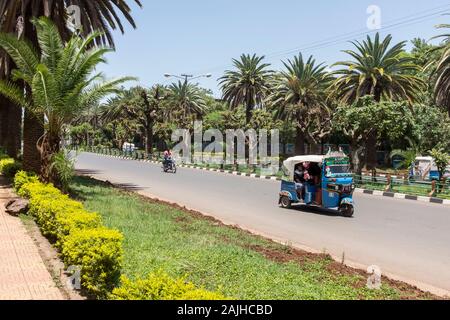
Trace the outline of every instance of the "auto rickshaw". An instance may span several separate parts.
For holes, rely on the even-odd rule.
[[[350,163],[349,158],[343,153],[340,152],[336,153],[330,153],[327,155],[314,155],[298,156],[287,159],[283,164],[283,168],[285,175],[281,184],[281,190],[279,196],[279,204],[284,208],[291,208],[292,204],[302,203],[308,206],[313,206],[321,208],[332,209],[337,208],[340,213],[346,217],[352,217],[354,213],[353,193],[355,188],[353,182],[353,177],[350,171]],[[294,178],[294,173],[295,169],[298,164],[306,164],[313,165],[320,168],[317,172],[320,174],[305,182],[304,185],[304,190],[297,190]]]

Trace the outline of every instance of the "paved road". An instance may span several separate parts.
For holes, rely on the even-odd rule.
[[[363,266],[378,265],[385,274],[395,275],[399,280],[414,281],[422,288],[441,289],[450,292],[450,207],[407,200],[393,199],[355,193],[356,208],[354,217],[350,219],[341,217],[331,212],[301,209],[285,210],[277,206],[279,187],[279,182],[190,169],[179,168],[177,175],[161,173],[160,165],[82,153],[77,157],[76,169],[92,170],[91,175],[116,183],[130,184],[139,188],[140,192],[178,203],[214,216],[227,223],[237,224],[246,229],[253,230],[281,241],[288,241],[294,245],[307,247],[319,251],[325,251],[337,257],[345,256],[345,261],[359,264]]]

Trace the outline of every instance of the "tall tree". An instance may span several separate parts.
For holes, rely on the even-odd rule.
[[[236,70],[227,70],[224,75],[219,80],[223,94],[223,99],[228,102],[232,108],[235,108],[242,104],[244,105],[246,112],[246,123],[248,124],[251,118],[252,110],[259,105],[262,105],[269,92],[269,84],[272,73],[269,69],[270,64],[264,63],[263,64],[264,56],[250,55],[242,54],[239,60],[233,58],[233,64]]]
[[[68,124],[80,114],[83,109],[94,104],[107,95],[118,92],[117,85],[133,78],[122,78],[110,81],[104,81],[101,74],[92,74],[98,65],[105,62],[104,55],[112,50],[104,47],[89,49],[100,33],[93,33],[84,39],[79,36],[75,35],[65,44],[62,39],[55,24],[47,18],[43,17],[34,21],[40,50],[36,50],[29,42],[17,39],[16,35],[3,33],[0,34],[0,45],[11,57],[17,66],[12,72],[15,79],[22,81],[31,89],[26,95],[21,87],[10,81],[0,81],[0,93],[12,100],[18,105],[36,114],[42,114],[45,118],[45,132],[38,142],[38,147],[42,161],[41,170],[41,176],[44,181],[50,181],[58,184],[58,177],[51,169],[51,162],[53,158],[59,151],[63,126]]]
[[[114,46],[111,29],[119,29],[123,34],[124,28],[118,12],[135,28],[130,8],[125,0],[32,0],[0,0],[1,31],[9,33],[18,29],[18,35],[32,42],[37,47],[36,31],[31,22],[31,18],[35,17],[46,16],[52,19],[55,23],[64,41],[69,39],[72,31],[67,24],[69,17],[65,9],[73,4],[79,7],[80,32],[85,36],[96,30],[101,32],[95,41],[96,45],[105,44]],[[23,155],[24,169],[38,171],[40,166],[39,152],[36,147],[37,142],[43,133],[41,115],[37,115],[25,110],[23,137],[24,148]],[[8,132],[14,136],[20,136],[20,119],[17,115],[18,106],[12,106],[14,118],[0,119],[2,123],[14,121],[17,125],[13,129],[19,127],[19,132]],[[141,6],[141,0],[133,0],[137,5]],[[1,65],[7,69],[13,68],[5,64]]]
[[[435,86],[435,93],[436,103],[439,105],[447,108],[449,114],[450,116],[450,33],[441,35],[437,38],[444,38],[443,44],[441,46],[442,50],[442,54],[440,58],[437,63],[436,72],[437,78]],[[437,27],[440,28],[445,28],[450,30],[450,24],[444,24]]]
[[[204,93],[197,85],[186,82],[179,81],[169,86],[169,93],[168,100],[173,108],[171,108],[169,117],[176,117],[180,122],[180,124],[188,126],[190,123],[191,118],[198,119],[203,115],[207,107]]]
[[[147,154],[151,154],[154,140],[154,127],[157,120],[163,118],[162,102],[167,96],[167,91],[162,85],[156,85],[149,90],[141,87],[134,87],[128,90],[124,90],[121,95],[107,104],[106,110],[104,118],[107,119],[114,120],[122,118],[127,118],[138,123],[145,135],[145,149]]]
[[[275,79],[274,88],[273,93],[269,96],[269,100],[275,109],[278,117],[284,120],[290,121],[296,125],[296,152],[301,155],[305,153],[305,142],[313,143],[321,140],[328,131],[327,130],[330,119],[330,111],[326,101],[327,96],[327,92],[331,83],[334,79],[326,69],[325,64],[317,64],[311,55],[306,62],[301,53],[293,59],[283,63],[286,68]]]
[[[342,102],[351,104],[363,96],[372,95],[377,103],[383,100],[400,101],[407,100],[411,103],[415,101],[418,95],[425,85],[423,81],[415,75],[420,68],[414,62],[414,58],[404,54],[404,50],[406,42],[401,42],[391,46],[392,36],[390,35],[381,40],[378,32],[373,39],[369,36],[362,42],[356,41],[351,43],[356,47],[356,51],[350,50],[343,51],[354,59],[350,61],[337,62],[336,65],[345,67],[335,72],[338,77],[333,86],[333,95]],[[374,169],[376,165],[377,159],[376,154],[377,136],[376,132],[372,132],[367,139],[367,155],[366,160],[368,169]]]

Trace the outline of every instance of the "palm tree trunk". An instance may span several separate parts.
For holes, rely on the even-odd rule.
[[[9,106],[8,101],[4,96],[0,95],[0,144],[1,148],[6,146],[6,141],[8,134],[8,118]]]
[[[377,131],[372,131],[374,132],[370,133],[366,141],[366,165],[368,170],[373,170],[376,168],[377,164]],[[375,88],[374,100],[378,103],[380,103],[381,99],[381,92],[379,88]]]
[[[153,126],[151,125],[146,128],[146,139],[145,150],[147,155],[150,154],[152,154],[153,148],[154,135],[153,132]]]
[[[305,153],[305,135],[301,129],[297,127],[296,130],[296,137],[295,150],[297,155],[304,155]]]
[[[40,147],[42,160],[41,161],[41,170],[40,175],[44,182],[52,182],[55,186],[59,188],[61,187],[61,183],[57,173],[53,170],[51,170],[51,163],[54,155],[60,151],[60,142],[61,140],[59,135],[48,132],[44,135],[40,141],[41,143]]]
[[[20,107],[11,102],[8,102],[8,131],[5,144],[7,153],[10,157],[17,159],[20,152],[21,142],[21,130],[22,110]]]
[[[366,143],[366,162],[367,168],[368,170],[372,170],[376,168],[377,164],[377,134],[376,132],[372,132],[367,138]]]
[[[41,171],[41,155],[37,147],[38,140],[44,135],[44,128],[42,124],[43,115],[36,115],[25,109],[24,117],[23,134],[23,166],[24,170],[31,171],[38,173]],[[30,20],[32,14],[29,7],[27,12],[25,12],[25,8],[22,7],[22,16],[24,16],[24,28],[22,37],[28,39],[37,49],[38,45],[37,36],[33,30],[33,26]],[[29,95],[31,90],[25,86],[25,89]]]
[[[248,125],[250,123],[252,115],[251,107],[249,106],[247,106],[245,114],[246,118],[246,124]]]
[[[22,110],[19,106],[17,106],[5,97],[1,96],[0,98],[1,118],[0,131],[0,135],[1,145],[5,147],[7,154],[11,157],[17,159],[20,152],[21,142],[21,132]],[[9,65],[8,67],[10,71],[15,67],[14,63],[9,59],[5,59]],[[6,77],[9,77],[9,71],[6,75]]]
[[[37,173],[41,172],[41,155],[37,147],[38,140],[42,137],[44,133],[44,129],[42,124],[34,114],[27,110],[25,110],[24,119],[23,146],[23,169],[27,171],[31,171]]]

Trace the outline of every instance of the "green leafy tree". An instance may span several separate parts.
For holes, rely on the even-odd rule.
[[[437,104],[447,108],[448,112],[450,116],[450,33],[441,35],[437,38],[444,38],[443,43],[440,48],[442,53],[440,58],[437,62],[436,70],[435,71],[437,78],[434,89],[435,91],[435,97]],[[450,29],[450,24],[445,24],[437,26],[440,28]]]
[[[316,143],[329,133],[331,116],[331,111],[326,101],[327,91],[334,78],[327,72],[325,64],[317,64],[311,55],[306,62],[300,54],[293,59],[283,63],[286,69],[274,78],[273,92],[269,97],[270,103],[276,111],[276,114],[279,119],[295,124],[296,130],[296,150],[297,154],[305,154],[305,142],[312,143]]]
[[[400,149],[396,149],[391,151],[390,156],[392,158],[396,157],[400,157],[402,159],[400,163],[400,167],[406,169],[411,168],[412,165],[414,165],[416,157],[420,156],[422,154],[422,150],[421,150],[419,145],[415,143],[412,139],[408,138],[406,138],[410,146],[405,150]]]
[[[78,36],[73,36],[65,45],[55,24],[47,18],[34,19],[41,55],[39,55],[34,47],[24,40],[19,40],[12,34],[0,34],[0,45],[11,57],[18,67],[12,73],[14,79],[24,81],[30,89],[30,94],[24,95],[23,89],[9,81],[0,81],[0,93],[31,112],[45,115],[45,132],[38,142],[42,161],[41,174],[42,180],[57,182],[59,178],[52,175],[49,169],[53,155],[59,152],[63,125],[70,123],[84,108],[94,104],[107,95],[118,92],[118,85],[133,78],[122,78],[110,81],[103,81],[100,74],[93,74],[95,67],[104,62],[104,55],[112,50],[108,48],[90,48],[100,33],[93,33],[84,39]]]
[[[404,137],[404,133],[410,131],[413,121],[410,108],[408,104],[404,102],[393,103],[391,102],[377,102],[369,95],[358,100],[350,106],[342,105],[337,108],[335,117],[333,123],[335,130],[348,138],[351,143],[351,155],[354,171],[360,176],[364,163],[363,159],[366,152],[366,142],[368,137],[376,131],[376,138],[383,136],[387,137],[392,140],[398,140]]]
[[[250,55],[242,54],[239,60],[233,58],[233,63],[235,70],[226,70],[224,76],[218,80],[222,90],[223,99],[229,103],[232,109],[239,107],[239,105],[244,105],[245,109],[246,123],[250,122],[253,109],[263,104],[269,92],[272,73],[268,68],[271,64],[263,63],[264,56]]]
[[[435,148],[447,150],[450,150],[450,118],[446,111],[444,111],[435,106],[423,105],[414,105],[413,107],[414,127],[410,137],[418,147],[418,150],[423,154],[427,151]]]
[[[417,100],[419,94],[425,86],[424,81],[416,75],[420,68],[415,62],[413,57],[406,55],[404,50],[406,42],[401,42],[391,46],[392,38],[391,34],[382,40],[377,32],[373,40],[369,35],[366,41],[360,42],[358,41],[352,42],[357,51],[349,50],[343,51],[353,58],[354,60],[338,62],[334,65],[345,67],[335,72],[338,77],[333,85],[333,96],[343,103],[352,103],[356,101],[361,97],[371,95],[376,102],[387,101],[402,101],[406,100],[412,103]],[[376,160],[377,132],[373,131],[367,138],[367,150],[366,161],[370,170],[376,166]]]

